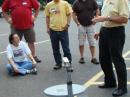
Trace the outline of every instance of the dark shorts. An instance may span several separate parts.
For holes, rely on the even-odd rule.
[[[34,28],[33,27],[29,29],[21,30],[15,29],[15,28],[11,26],[11,33],[17,33],[19,36],[21,41],[22,39],[23,35],[27,43],[31,43],[36,41]]]

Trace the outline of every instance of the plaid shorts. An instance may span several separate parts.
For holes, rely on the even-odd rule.
[[[92,25],[90,26],[85,27],[81,25],[78,27],[78,33],[79,45],[84,45],[86,42],[86,37],[88,40],[88,42],[90,46],[95,46],[96,42],[95,38],[94,37],[94,32],[95,34],[94,29]]]

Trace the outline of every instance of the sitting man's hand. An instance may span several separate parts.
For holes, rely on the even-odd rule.
[[[14,67],[14,71],[15,73],[19,73],[19,71],[17,67]]]

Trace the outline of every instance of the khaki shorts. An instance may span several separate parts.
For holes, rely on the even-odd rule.
[[[95,34],[94,30],[94,26],[91,26],[85,27],[81,25],[78,27],[78,33],[79,45],[84,45],[86,42],[86,37],[88,40],[89,46],[95,46],[96,42],[95,38],[94,37],[94,32]]]
[[[20,30],[16,29],[15,28],[11,26],[11,33],[17,33],[19,36],[21,41],[22,39],[23,35],[27,43],[32,43],[36,41],[34,28],[33,27],[29,29],[24,30]]]

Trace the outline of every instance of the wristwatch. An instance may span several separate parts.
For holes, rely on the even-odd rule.
[[[107,20],[110,21],[111,21],[111,17],[109,16],[107,16]]]

